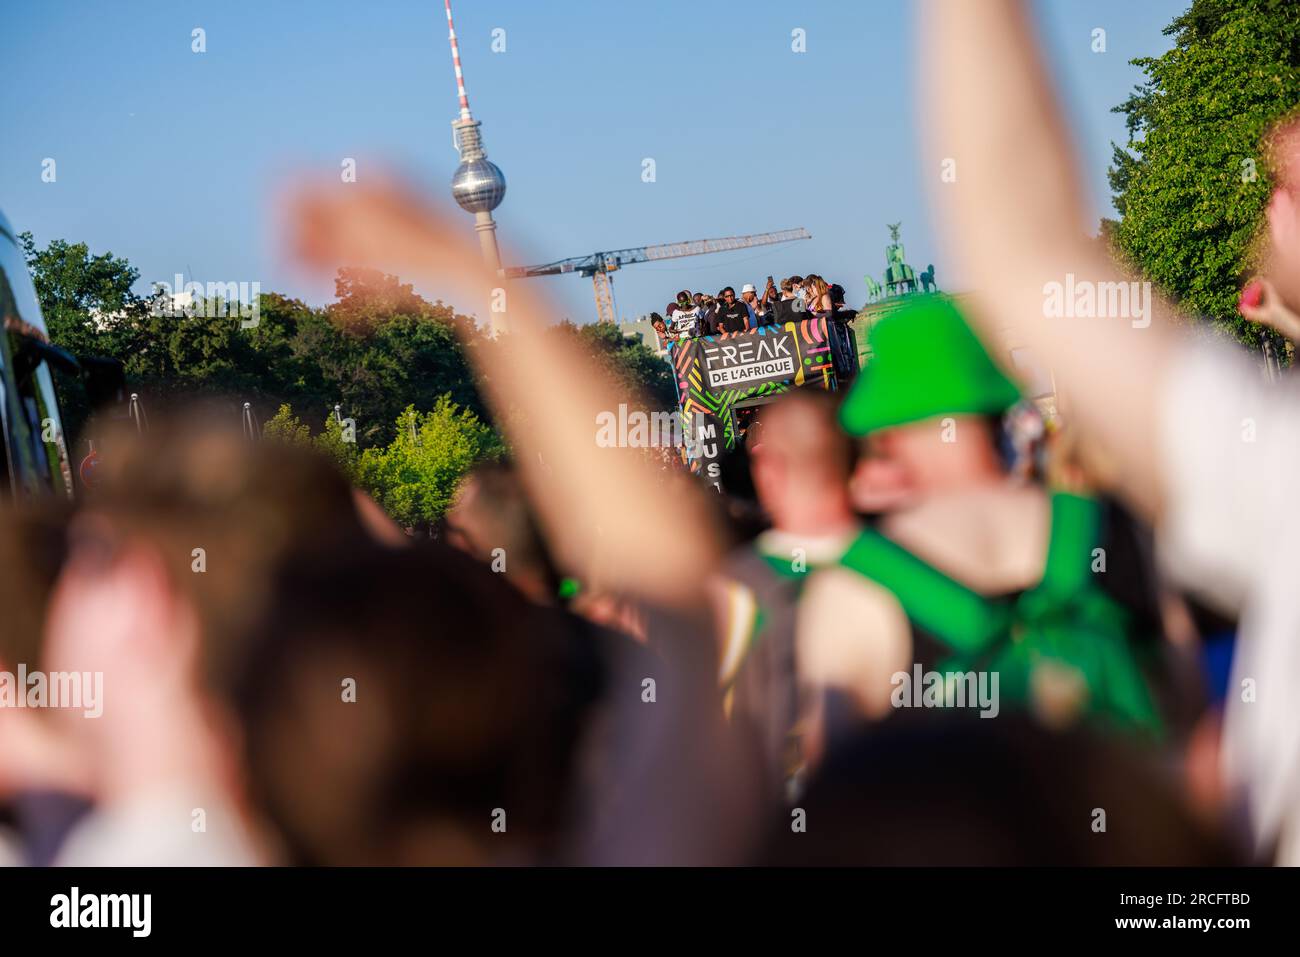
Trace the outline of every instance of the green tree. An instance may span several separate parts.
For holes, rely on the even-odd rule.
[[[614,377],[626,395],[640,395],[653,409],[667,410],[675,406],[675,394],[670,366],[663,358],[657,355],[638,338],[624,335],[617,325],[607,322],[599,322],[576,327],[566,322],[556,327],[558,334],[570,336],[574,347],[581,350],[593,362],[603,365]]]
[[[441,396],[428,413],[419,413],[411,404],[397,417],[395,438],[386,446],[368,448],[361,453],[356,470],[357,480],[395,520],[407,527],[428,528],[446,513],[460,479],[478,462],[498,459],[506,450],[496,433],[470,410],[461,408],[447,396]]]
[[[358,484],[358,472],[360,456],[356,443],[355,430],[347,419],[342,421],[331,413],[326,416],[323,429],[313,439],[315,448],[322,454],[334,462],[337,468],[354,484]]]
[[[313,435],[309,426],[301,421],[288,403],[281,404],[275,415],[262,426],[262,440],[267,441],[281,441],[314,451],[331,460],[344,476],[355,483],[358,478],[357,473],[359,457],[354,438],[349,436],[344,424],[332,413],[325,416],[323,427],[319,433]]]
[[[546,334],[563,339],[565,348],[575,353],[592,369],[602,369],[618,383],[619,389],[632,407],[650,410],[672,410],[676,402],[672,371],[668,363],[650,349],[637,337],[624,335],[616,324],[605,322],[577,325],[566,319],[548,328]],[[494,357],[495,351],[526,348],[513,337],[507,334],[493,340],[483,340],[473,346],[482,351],[486,377],[490,378],[498,362]],[[531,410],[511,410],[510,416],[527,416]]]
[[[73,354],[117,352],[130,345],[131,323],[146,311],[149,304],[132,290],[140,274],[128,261],[107,253],[92,256],[86,243],[70,244],[63,240],[54,240],[44,249],[37,249],[31,232],[23,232],[19,238],[51,339]]]
[[[412,284],[401,282],[399,278],[374,269],[357,267],[345,267],[338,270],[335,279],[336,302],[329,307],[329,311],[336,324],[359,334],[366,334],[391,317],[397,315],[430,316],[434,314],[433,305],[416,293]]]
[[[336,276],[337,301],[300,328],[295,344],[299,355],[320,370],[335,391],[335,401],[340,402],[357,423],[358,437],[363,446],[386,443],[394,436],[393,425],[407,403],[430,409],[443,394],[482,417],[487,413],[478,394],[462,340],[466,337],[472,345],[477,335],[473,321],[440,302],[431,303],[418,295],[411,285],[376,270],[344,268]]]
[[[311,424],[325,423],[317,437],[334,434],[328,420],[336,403],[355,424],[356,445],[339,441],[329,451],[345,470],[358,467],[357,447],[387,449],[401,436],[398,423],[405,408],[438,409],[443,398],[487,430],[495,424],[480,396],[471,355],[477,351],[490,378],[497,349],[527,348],[509,336],[489,340],[470,319],[440,301],[430,303],[398,278],[375,270],[341,269],[336,277],[337,302],[321,310],[272,292],[260,295],[257,325],[243,326],[240,315],[205,309],[202,300],[179,314],[159,295],[145,300],[131,291],[139,273],[125,260],[106,254],[93,257],[86,246],[57,240],[39,251],[27,235],[23,243],[54,341],[76,353],[109,355],[122,359],[131,388],[140,392],[146,402],[164,406],[181,397],[206,396],[228,404],[233,422],[245,400],[274,433],[299,409]],[[593,367],[608,370],[623,386],[629,402],[648,404],[651,410],[672,408],[674,395],[670,366],[635,338],[625,336],[612,324],[575,325],[567,320],[549,329]],[[73,400],[68,430],[75,437],[88,411],[77,381],[59,383],[65,404]],[[547,412],[543,396],[535,404],[509,413],[519,421]]]
[[[164,401],[180,395],[211,394],[245,397],[260,386],[252,361],[253,349],[244,330],[240,329],[238,316],[205,316],[203,302],[196,299],[191,315],[170,310],[149,313],[137,321],[134,331],[136,346],[123,357],[128,377],[148,390],[156,399]]]
[[[201,395],[227,400],[234,418],[243,400],[251,402],[259,418],[271,417],[282,404],[324,415],[339,403],[356,423],[356,438],[363,447],[391,441],[398,416],[407,403],[430,409],[441,395],[485,415],[460,336],[479,339],[474,322],[441,302],[429,303],[395,277],[371,270],[341,269],[335,282],[340,301],[322,310],[272,292],[259,297],[257,325],[244,327],[238,314],[205,309],[201,299],[185,312],[174,312],[160,294],[145,299],[131,290],[140,275],[127,261],[109,254],[92,255],[86,245],[57,240],[38,250],[29,233],[20,237],[53,342],[78,355],[104,355],[122,359],[130,388],[140,392],[147,406]],[[60,375],[57,382],[70,438],[80,434],[90,410],[80,379]]]
[[[313,443],[310,428],[297,417],[287,403],[281,405],[275,415],[264,423],[262,430],[262,440],[277,441],[305,448],[311,447]]]
[[[321,320],[318,312],[300,301],[273,292],[260,295],[257,325],[240,330],[250,349],[240,358],[247,364],[250,378],[255,385],[257,398],[269,408],[287,401],[298,408],[330,409],[338,399],[336,392],[309,351],[302,347],[303,330]]]
[[[1193,0],[1191,7],[1164,30],[1175,46],[1162,56],[1131,61],[1145,72],[1146,80],[1116,111],[1126,115],[1129,136],[1126,148],[1115,147],[1110,181],[1121,220],[1107,230],[1119,254],[1192,312],[1226,324],[1243,341],[1256,343],[1261,332],[1238,316],[1235,306],[1241,281],[1254,268],[1255,240],[1269,191],[1267,158],[1259,154],[1261,139],[1271,125],[1300,103],[1300,20],[1293,0]]]

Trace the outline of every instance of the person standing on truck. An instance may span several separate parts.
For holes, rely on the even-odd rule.
[[[720,308],[718,300],[713,296],[702,293],[697,293],[697,301],[700,306],[700,327],[702,334],[712,334],[716,316]]]
[[[780,295],[771,305],[771,310],[776,324],[782,326],[803,318],[803,303],[797,293],[803,281],[801,276],[793,276],[782,280]]]
[[[815,274],[811,274],[804,279],[803,286],[805,290],[805,301],[808,311],[816,315],[828,315],[835,311],[829,286],[821,276]]]
[[[754,284],[745,284],[742,289],[741,297],[750,310],[750,328],[756,328],[760,326],[769,324],[772,320],[765,293],[763,298],[759,297]]]
[[[701,309],[693,302],[690,290],[683,290],[678,293],[675,304],[670,309],[668,319],[670,323],[669,331],[674,338],[692,338],[702,334]]]
[[[713,329],[716,334],[724,338],[744,332],[750,327],[751,308],[742,300],[737,299],[733,287],[727,286],[720,293],[722,304],[713,321]]]

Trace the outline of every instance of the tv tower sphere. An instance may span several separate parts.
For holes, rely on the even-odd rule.
[[[505,177],[499,168],[487,159],[481,136],[481,123],[473,117],[470,110],[451,7],[451,0],[444,0],[459,104],[459,117],[451,122],[455,145],[461,161],[451,180],[453,198],[460,207],[474,216],[476,230],[485,262],[494,273],[501,273],[500,254],[496,239],[496,224],[491,213],[503,200],[506,188]]]
[[[470,213],[488,212],[498,207],[503,200],[506,190],[506,180],[500,168],[484,157],[463,161],[454,173],[451,183],[453,198],[462,209]]]

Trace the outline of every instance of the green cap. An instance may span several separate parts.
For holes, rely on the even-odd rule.
[[[945,297],[927,296],[879,321],[871,330],[869,339],[873,355],[851,388],[840,412],[841,425],[852,435],[863,435],[877,430],[922,421],[946,414],[1000,414],[1021,398],[1018,389],[996,366],[954,305]]]

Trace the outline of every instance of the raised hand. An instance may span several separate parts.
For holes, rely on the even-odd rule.
[[[1292,342],[1300,342],[1300,316],[1285,306],[1272,283],[1268,279],[1258,278],[1247,284],[1237,308],[1243,317],[1271,328]]]
[[[696,606],[721,542],[701,485],[678,473],[659,474],[635,448],[602,448],[595,442],[600,415],[616,414],[621,402],[636,408],[639,398],[619,387],[602,367],[566,348],[561,338],[540,333],[555,312],[525,281],[507,283],[484,264],[462,218],[452,218],[394,180],[373,180],[368,184],[310,183],[294,188],[286,203],[288,246],[299,262],[318,270],[360,264],[400,273],[404,278],[479,284],[486,294],[505,289],[509,332],[502,347],[466,350],[479,369],[486,394],[508,434],[525,486],[550,545],[561,565],[616,591],[668,605]],[[664,482],[674,507],[657,510],[650,505],[664,496]],[[670,566],[676,570],[670,579],[646,571]]]

